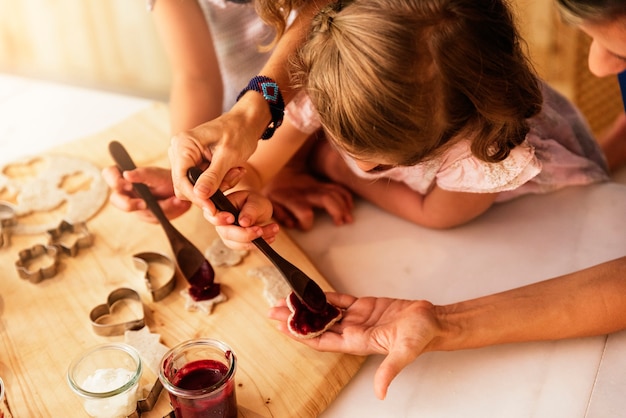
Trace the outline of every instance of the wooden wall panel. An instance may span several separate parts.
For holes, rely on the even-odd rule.
[[[0,71],[5,72],[143,95],[163,98],[167,95],[171,75],[151,17],[146,8],[145,0],[0,0]]]

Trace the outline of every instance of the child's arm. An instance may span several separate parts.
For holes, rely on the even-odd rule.
[[[329,146],[316,153],[314,164],[316,169],[334,181],[345,186],[350,190],[387,211],[414,223],[431,228],[449,228],[466,223],[484,213],[493,203],[498,193],[472,193],[452,192],[441,189],[436,186],[424,196],[402,183],[382,178],[374,181],[356,176],[336,151]]]
[[[452,192],[441,189],[436,186],[424,196],[402,183],[384,179],[380,179],[374,182],[357,177],[352,174],[352,178],[344,177],[343,184],[354,192],[385,210],[391,213],[417,224],[431,228],[443,229],[461,225],[470,221],[485,212],[493,203],[497,195],[496,193],[470,193]]]
[[[270,140],[263,141],[259,141],[257,148],[245,165],[246,169],[246,173],[242,179],[235,188],[235,190],[242,189],[259,191],[266,185],[292,160],[296,154],[301,155],[307,155],[311,147],[308,141],[310,135],[297,129],[290,121],[288,117],[285,117],[283,123]]]

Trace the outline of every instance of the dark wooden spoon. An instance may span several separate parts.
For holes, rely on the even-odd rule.
[[[281,256],[261,237],[251,241],[275,266],[283,276],[299,300],[311,311],[315,313],[320,313],[324,312],[327,306],[326,295],[316,282],[295,266]],[[229,212],[235,216],[235,224],[239,225],[238,220],[239,212],[223,193],[218,189],[210,198],[218,210]],[[187,176],[191,183],[195,184],[203,171],[197,167],[192,167],[187,171]]]
[[[147,206],[155,216],[163,228],[166,234],[173,252],[178,266],[181,272],[192,288],[192,295],[200,293],[205,289],[208,289],[214,285],[214,271],[212,267],[201,251],[175,228],[169,221],[159,205],[157,200],[146,185],[141,183],[133,183],[133,187],[136,193],[146,202]],[[120,171],[134,170],[136,166],[128,153],[121,143],[113,140],[109,145],[109,151]]]

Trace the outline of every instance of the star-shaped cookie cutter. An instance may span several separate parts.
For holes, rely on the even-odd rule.
[[[151,411],[158,400],[160,394],[163,388],[162,384],[157,377],[156,382],[155,382],[150,391],[146,397],[138,400],[136,410],[130,415],[126,418],[140,418],[143,412]]]
[[[85,248],[91,246],[94,240],[93,236],[89,231],[85,222],[81,222],[74,224],[63,220],[56,228],[48,230],[47,233],[49,237],[49,245],[57,246],[63,253],[71,257],[75,257],[80,248]]]
[[[163,299],[171,293],[176,286],[176,264],[172,259],[162,254],[154,252],[141,252],[133,255],[133,261],[135,268],[142,273],[148,290],[150,291],[153,301],[157,302]],[[164,283],[160,286],[158,286],[159,283]]]
[[[16,211],[13,206],[6,202],[0,202],[0,248],[10,246],[10,238],[13,228],[17,223]]]
[[[90,319],[92,324],[92,328],[95,333],[102,336],[109,336],[122,335],[127,330],[137,330],[143,328],[145,324],[143,306],[140,296],[135,290],[128,288],[119,288],[112,291],[108,296],[106,304],[101,304],[93,308],[90,313]],[[106,316],[111,314],[115,304],[125,299],[138,300],[142,307],[141,315],[129,321],[113,323],[104,323],[100,320]]]
[[[30,281],[35,284],[40,282],[45,279],[53,277],[57,272],[58,261],[59,255],[59,251],[57,247],[37,244],[30,248],[20,251],[18,254],[19,259],[15,262],[15,266],[20,277]],[[49,259],[48,263],[42,265],[41,260],[47,257]]]

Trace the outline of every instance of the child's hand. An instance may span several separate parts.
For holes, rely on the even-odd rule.
[[[145,222],[154,223],[158,222],[152,213],[146,206],[144,200],[137,196],[133,189],[132,183],[142,183],[147,185],[168,218],[173,219],[185,213],[191,205],[189,201],[182,201],[175,197],[169,170],[156,167],[142,167],[120,173],[119,169],[115,166],[103,168],[102,173],[103,178],[112,190],[109,200],[111,204],[121,210],[128,212],[134,212]]]
[[[352,222],[353,201],[351,192],[340,184],[321,181],[309,174],[288,168],[285,168],[277,175],[272,182],[265,187],[264,192],[271,201],[274,207],[274,219],[289,228],[296,228],[307,231],[313,227],[315,213],[315,209],[324,209],[331,217],[335,225],[341,225]]]
[[[258,193],[246,190],[241,190],[228,194],[227,197],[240,212],[237,220],[240,226],[234,225],[235,219],[233,215],[227,212],[219,211],[214,215],[208,209],[203,212],[206,219],[214,225],[224,244],[233,249],[250,249],[255,247],[251,242],[255,238],[263,237],[268,243],[272,243],[275,239],[279,231],[279,226],[275,223],[267,223],[271,220],[272,214],[272,204],[267,198]]]

